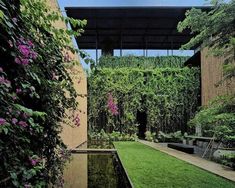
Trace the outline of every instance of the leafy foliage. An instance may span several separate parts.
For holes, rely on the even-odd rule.
[[[199,70],[195,68],[191,69],[186,67],[184,68],[165,68],[147,69],[126,67],[128,68],[118,68],[114,69],[110,68],[98,68],[94,70],[88,79],[88,87],[89,95],[88,99],[89,115],[89,122],[90,130],[100,130],[103,128],[106,132],[119,131],[119,132],[133,134],[137,132],[138,123],[137,120],[137,111],[145,111],[147,114],[147,130],[154,132],[156,131],[173,132],[178,130],[187,131],[186,123],[194,114],[198,105],[199,83]],[[118,109],[118,115],[114,115],[108,111],[108,101],[109,93],[112,93],[112,96],[116,102]]]
[[[193,34],[197,35],[191,39],[188,43],[182,46],[183,49],[188,49],[195,46],[202,44],[202,47],[209,47],[210,51],[213,55],[218,56],[225,57],[225,64],[224,68],[225,76],[224,74],[225,79],[230,78],[235,76],[234,52],[235,48],[235,32],[234,34],[235,26],[235,0],[228,1],[218,0],[214,0],[210,2],[212,2],[213,6],[208,12],[203,11],[199,9],[194,8],[186,12],[186,17],[184,21],[178,23],[178,30],[181,32],[186,29],[190,29]]]
[[[149,68],[147,69],[155,68],[159,68],[176,67],[181,68],[183,67],[185,62],[189,57],[185,56],[170,56],[150,57],[145,57],[127,56],[123,57],[107,56],[101,56],[101,57],[97,66],[100,68],[119,68],[123,67],[142,68]]]
[[[208,136],[215,136],[218,140],[222,141],[225,146],[228,147],[234,147],[235,145],[235,95],[230,95],[232,96],[225,96],[219,97],[213,101],[207,106],[201,109],[192,120],[189,121],[189,125],[192,126],[198,126],[202,127],[203,133],[203,135]]]
[[[159,131],[158,135],[157,137],[159,142],[182,142],[183,138],[182,132],[180,131],[175,131],[177,132],[167,134],[162,132],[163,131]]]
[[[77,94],[73,87],[72,81],[65,67],[68,64],[72,65],[76,62],[66,56],[65,49],[75,52],[71,45],[70,35],[79,35],[83,30],[74,31],[63,29],[57,29],[54,25],[55,21],[61,21],[71,22],[81,27],[85,25],[86,21],[78,21],[62,17],[57,11],[50,11],[43,0],[24,0],[16,1],[0,0],[0,42],[1,40],[0,53],[1,60],[0,67],[0,157],[1,162],[0,169],[0,187],[45,187],[49,184],[59,183],[57,187],[61,186],[60,178],[62,173],[67,154],[66,148],[59,135],[61,128],[61,122],[65,116],[65,109],[75,110],[77,105],[75,101]]]
[[[157,133],[151,133],[150,131],[146,131],[145,134],[145,139],[148,141],[152,141],[150,142],[154,141],[156,134]]]
[[[89,140],[94,141],[94,140],[103,141],[110,141],[108,142],[113,141],[136,141],[137,139],[137,135],[135,134],[131,134],[133,135],[129,134],[121,133],[117,131],[113,131],[112,133],[106,133],[102,128],[100,132],[89,132]]]

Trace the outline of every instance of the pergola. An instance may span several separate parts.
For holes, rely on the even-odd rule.
[[[76,40],[80,49],[97,49],[95,50],[102,49],[102,53],[112,55],[114,49],[120,49],[120,56],[122,56],[122,49],[143,49],[145,55],[147,56],[147,49],[159,49],[170,50],[179,49],[181,45],[187,43],[193,35],[188,30],[180,34],[177,30],[177,24],[185,18],[185,12],[193,7],[178,7],[168,6],[164,7],[160,6],[158,7],[66,7],[67,16],[77,19],[85,19],[89,22],[85,28],[85,33],[80,37],[76,38]],[[210,7],[195,7],[207,10]]]

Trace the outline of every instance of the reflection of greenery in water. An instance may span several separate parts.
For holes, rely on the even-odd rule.
[[[113,149],[114,147],[112,143],[112,142],[105,141],[93,140],[89,140],[88,143],[88,148],[99,149]]]
[[[124,182],[121,178],[120,172],[119,174],[118,172],[118,167],[116,163],[113,155],[107,154],[108,155],[102,154],[103,155],[98,154],[100,155],[88,155],[88,187],[91,188],[125,188]]]

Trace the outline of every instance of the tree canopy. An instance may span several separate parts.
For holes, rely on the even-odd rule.
[[[202,45],[202,47],[209,47],[210,53],[216,56],[225,56],[224,73],[225,78],[230,78],[235,76],[234,54],[235,48],[235,0],[232,0],[228,2],[221,0],[211,0],[212,7],[207,12],[200,9],[194,8],[186,12],[186,18],[178,24],[178,31],[181,32],[186,29],[190,29],[192,34],[197,34],[190,41],[182,46],[182,49],[188,49],[194,46]]]

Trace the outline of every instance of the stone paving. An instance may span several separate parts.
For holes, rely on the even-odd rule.
[[[194,165],[198,167],[203,169],[227,179],[235,182],[235,171],[229,168],[219,164],[202,158],[194,154],[189,154],[179,151],[166,147],[158,143],[150,142],[142,140],[139,140],[139,142],[149,146],[155,149],[182,160]]]

